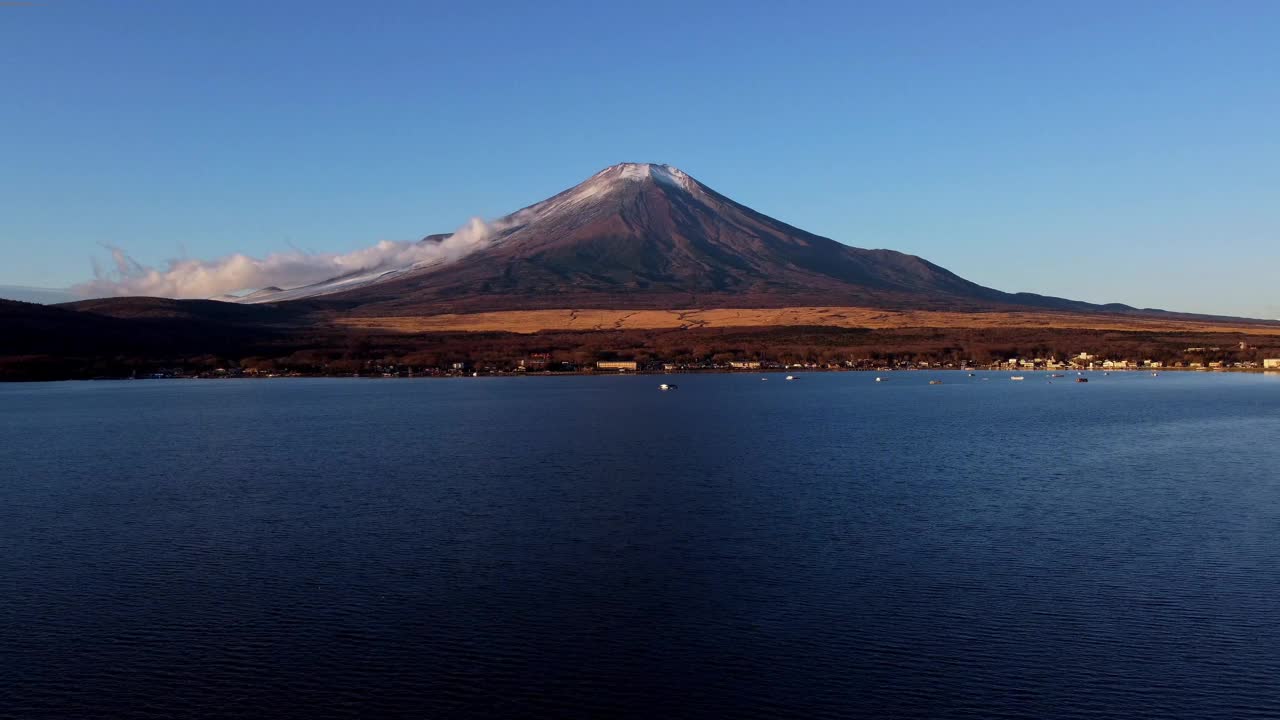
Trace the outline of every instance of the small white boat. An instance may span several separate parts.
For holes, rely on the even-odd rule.
[[[1015,381],[1021,381],[1025,380],[1025,376],[1012,376],[1011,375],[1010,380]]]
[[[884,382],[888,381],[888,378],[882,377],[876,377],[874,382]]]
[[[674,390],[678,389],[678,385],[674,384],[663,383],[659,385],[659,389],[663,391],[667,391]]]
[[[793,375],[789,375],[787,376],[786,376],[785,380],[790,381],[797,379]]]

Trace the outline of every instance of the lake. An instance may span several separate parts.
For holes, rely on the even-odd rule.
[[[1020,384],[1003,373],[896,373],[876,384],[875,373],[741,375],[362,380],[140,381],[0,385],[0,718],[505,717],[1280,718],[1280,377],[1253,374],[1091,374],[1087,385],[1030,372]]]

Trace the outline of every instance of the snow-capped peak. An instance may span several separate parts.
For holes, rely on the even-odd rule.
[[[606,168],[595,175],[592,180],[600,179],[611,180],[640,181],[650,179],[671,186],[681,188],[688,191],[693,191],[697,182],[678,168],[665,164],[643,163],[621,163]]]
[[[572,211],[585,203],[592,202],[623,189],[632,183],[651,181],[694,195],[700,195],[702,191],[699,183],[690,176],[677,168],[668,165],[647,163],[620,163],[603,169],[580,184],[554,197],[518,212],[515,216],[524,221],[556,212]]]

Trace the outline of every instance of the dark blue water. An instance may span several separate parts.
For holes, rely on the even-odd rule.
[[[0,386],[0,716],[20,718],[415,717],[1280,718],[1280,378],[1255,375],[1095,375],[1089,384],[901,373],[878,385],[868,373],[800,376],[680,376],[678,392],[659,393],[657,377],[385,380],[152,381]]]

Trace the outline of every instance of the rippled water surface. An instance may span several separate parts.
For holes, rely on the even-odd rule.
[[[376,380],[151,381],[0,386],[0,716],[21,718],[406,717],[525,717],[1280,718],[1280,378],[1257,375],[1095,375],[1089,384],[987,375],[901,373],[879,385],[866,373],[760,378],[756,375],[680,376],[678,392],[660,393],[657,377]]]

